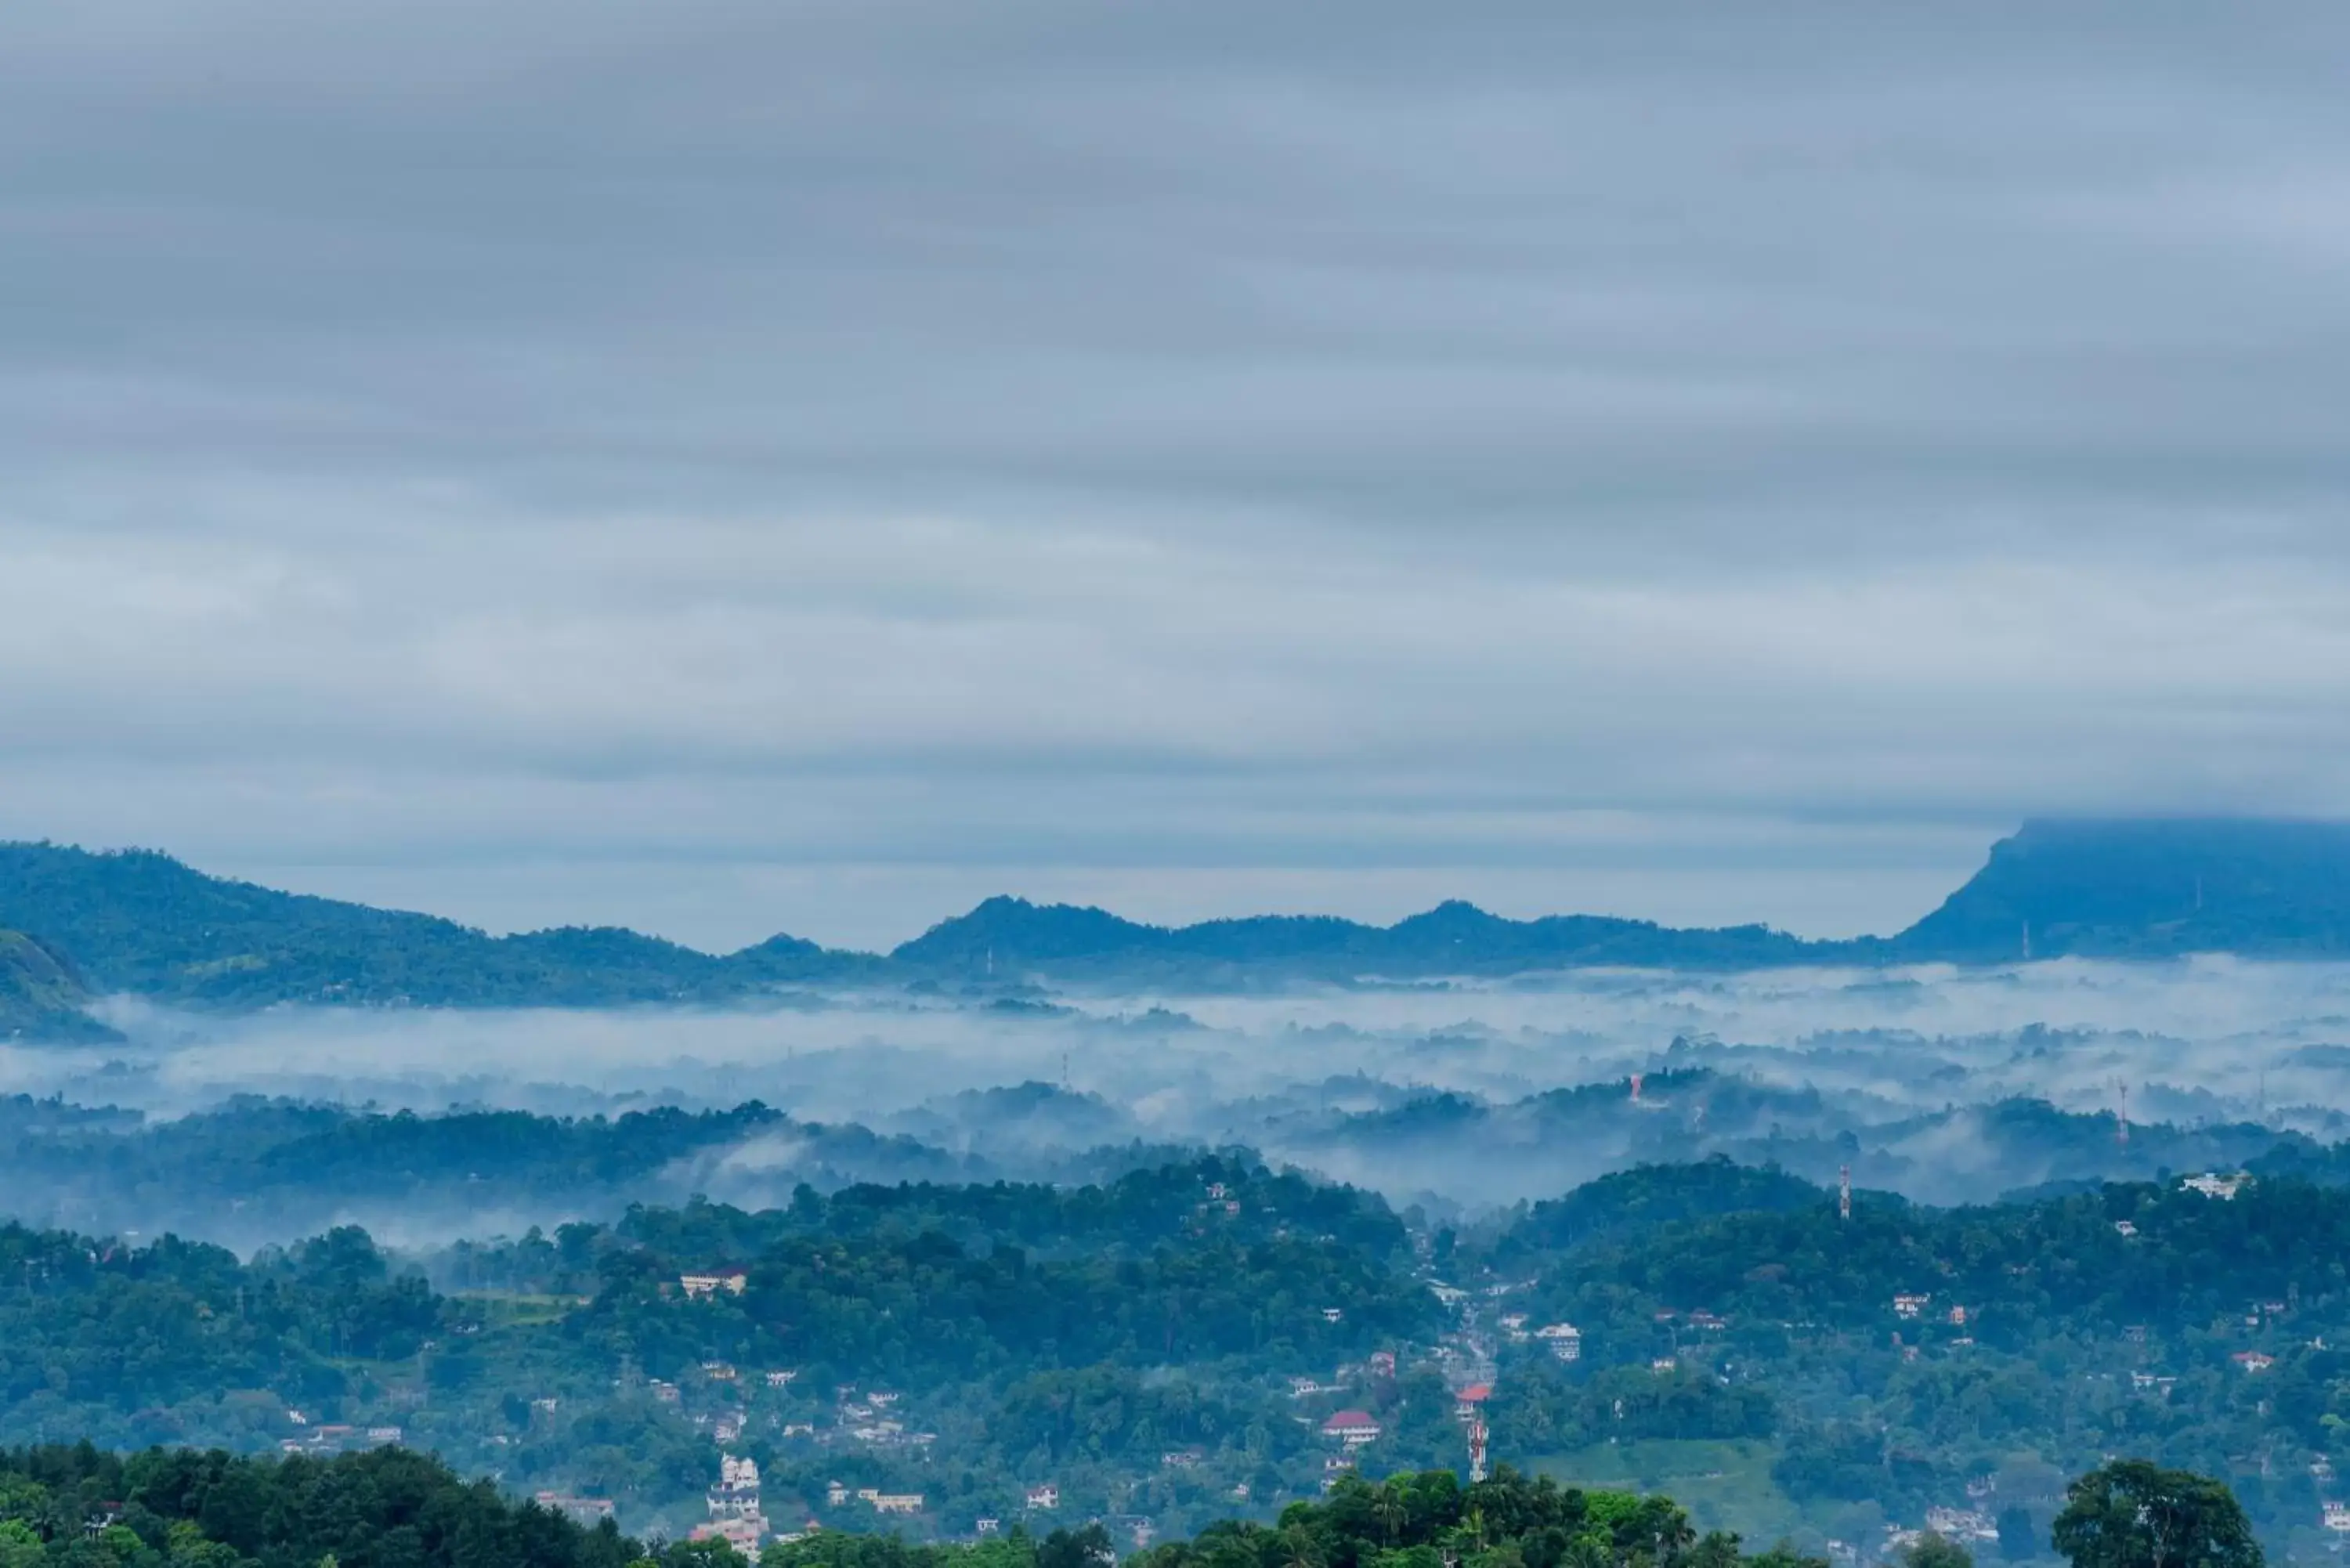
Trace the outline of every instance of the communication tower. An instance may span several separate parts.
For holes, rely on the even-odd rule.
[[[1468,1428],[1468,1442],[1470,1459],[1470,1479],[1472,1484],[1486,1480],[1487,1430],[1483,1418],[1480,1416],[1471,1418]]]
[[[1849,1164],[1844,1164],[1839,1168],[1839,1220],[1848,1221],[1851,1217],[1851,1179]]]

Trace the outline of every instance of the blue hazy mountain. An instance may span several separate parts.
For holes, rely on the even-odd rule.
[[[1513,920],[1454,901],[1385,927],[1328,917],[1262,916],[1162,928],[1099,909],[994,897],[884,955],[840,951],[783,934],[729,955],[710,954],[623,929],[568,928],[498,937],[436,917],[285,892],[206,875],[156,851],[95,852],[48,844],[0,844],[0,931],[27,932],[26,956],[0,973],[0,1028],[74,1030],[80,988],[237,1008],[290,1001],[359,1004],[603,1006],[656,1002],[722,1002],[797,986],[1053,981],[1108,986],[1177,982],[1232,988],[1303,981],[1354,982],[1612,966],[1727,970],[1809,963],[1978,962],[2054,956],[2160,957],[2212,950],[2273,958],[2350,955],[2350,825],[2185,818],[2181,820],[2033,822],[1993,846],[1985,866],[1926,918],[1892,938],[1813,942],[1760,925],[1694,929],[1588,914]]]
[[[163,854],[140,850],[99,853],[49,844],[0,844],[0,927],[25,930],[78,965],[92,989],[209,1005],[245,1006],[288,1001],[359,1004],[593,1006],[723,1000],[800,981],[852,979],[879,961],[781,936],[723,959],[622,929],[565,928],[500,938],[436,917],[285,892],[205,875]]]
[[[1732,968],[1801,962],[1818,954],[1822,946],[1759,925],[1713,929],[1673,929],[1645,921],[1587,915],[1513,921],[1455,900],[1384,928],[1329,917],[1254,917],[1168,928],[1129,921],[1098,909],[998,897],[894,950],[892,963],[926,973],[972,976],[1044,971],[1076,979],[1189,977],[1238,981],[1253,974],[1338,979],[1513,972],[1602,965]]]
[[[1890,942],[1896,957],[1976,961],[2015,959],[2029,956],[2157,957],[2210,950],[2273,957],[2333,956],[2350,953],[2350,824],[2230,819],[2035,821],[1992,846],[1986,866],[1932,912]]]

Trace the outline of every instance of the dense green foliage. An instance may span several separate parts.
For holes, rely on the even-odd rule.
[[[642,1549],[608,1526],[590,1531],[533,1505],[510,1502],[487,1482],[467,1483],[432,1458],[393,1448],[321,1462],[297,1457],[276,1462],[182,1449],[118,1456],[82,1443],[0,1452],[0,1562],[13,1568],[619,1568],[643,1558]],[[699,1568],[702,1552],[671,1552],[667,1568]]]
[[[1493,1457],[1601,1482],[1684,1449],[1751,1478],[1742,1513],[1758,1537],[1861,1540],[1930,1507],[1979,1507],[2011,1558],[2044,1553],[2064,1475],[2126,1452],[2228,1477],[2265,1537],[2314,1536],[2322,1467],[2350,1450],[2350,1190],[2278,1177],[2251,1181],[2230,1202],[2152,1183],[2005,1205],[1936,1210],[1864,1192],[1847,1222],[1826,1194],[1770,1171],[1662,1166],[1625,1172],[1451,1248],[1443,1270],[1471,1293],[1451,1309],[1430,1287],[1438,1238],[1411,1232],[1377,1197],[1222,1157],[1141,1170],[1097,1185],[912,1183],[798,1193],[764,1212],[697,1201],[442,1250],[425,1260],[435,1285],[348,1227],[250,1260],[172,1239],[140,1245],[14,1227],[0,1231],[0,1438],[333,1449],[381,1427],[520,1489],[583,1490],[619,1500],[635,1528],[690,1523],[722,1447],[759,1459],[776,1520],[870,1528],[874,1514],[830,1484],[922,1493],[917,1535],[969,1533],[979,1518],[1017,1519],[1025,1488],[1051,1480],[1077,1511],[1190,1529],[1315,1495],[1340,1450],[1318,1426],[1335,1409],[1363,1410],[1381,1431],[1356,1459],[1370,1475],[1465,1460],[1453,1387],[1484,1378]],[[323,1171],[407,1158],[438,1135],[390,1117],[348,1134],[326,1120],[313,1163]],[[614,1169],[613,1123],[483,1148],[479,1163]],[[655,1151],[692,1137],[691,1118],[651,1118],[628,1134]],[[1562,1319],[1580,1325],[1582,1358],[1558,1362],[1532,1329]],[[69,1128],[92,1113],[33,1106]]]
[[[1731,1384],[1698,1368],[1607,1367],[1589,1376],[1573,1377],[1552,1366],[1536,1362],[1503,1383],[1492,1401],[1490,1415],[1493,1440],[1503,1453],[1548,1455],[1611,1440],[1765,1438],[1773,1434],[1777,1421],[1776,1403],[1767,1390],[1751,1384]]]
[[[169,1239],[141,1246],[14,1227],[0,1231],[0,1439],[88,1435],[115,1446],[191,1439],[244,1447],[311,1442],[321,1427],[395,1427],[455,1458],[550,1486],[588,1485],[656,1515],[706,1486],[715,1452],[703,1428],[727,1421],[813,1511],[834,1467],[874,1483],[903,1484],[940,1454],[959,1467],[942,1497],[968,1517],[1016,1505],[1021,1481],[1045,1470],[1081,1495],[1107,1495],[1114,1475],[1154,1474],[1170,1450],[1197,1456],[1164,1485],[1204,1511],[1210,1476],[1295,1490],[1318,1476],[1320,1443],[1292,1419],[1287,1379],[1378,1348],[1430,1345],[1446,1322],[1439,1302],[1409,1274],[1409,1238],[1379,1199],[1234,1159],[1208,1159],[1072,1189],[1003,1184],[803,1189],[787,1208],[755,1214],[702,1201],[490,1245],[462,1243],[431,1259],[444,1295],[349,1228],[242,1263],[224,1250]],[[1384,1395],[1402,1450],[1439,1454],[1455,1444],[1442,1383],[1426,1376]],[[887,1414],[847,1415],[841,1385],[892,1390]],[[735,1270],[745,1287],[687,1295],[681,1277]],[[885,1420],[930,1438],[848,1439],[847,1429]],[[771,1388],[762,1374],[777,1367],[797,1376]]]
[[[164,1409],[188,1401],[214,1401],[222,1390],[270,1388],[294,1399],[332,1398],[348,1386],[332,1357],[397,1358],[411,1355],[442,1322],[442,1306],[419,1277],[397,1277],[363,1231],[341,1230],[246,1266],[223,1249],[168,1238],[140,1248],[0,1225],[0,1391],[8,1402],[3,1429],[13,1438],[98,1431],[111,1440],[177,1436]]]
[[[1595,1179],[1560,1199],[1537,1203],[1507,1231],[1498,1250],[1503,1262],[1522,1254],[1563,1251],[1609,1237],[1675,1222],[1732,1213],[1816,1209],[1825,1198],[1819,1188],[1781,1169],[1737,1165],[1723,1156],[1696,1163],[1642,1167]]]
[[[843,1240],[805,1236],[777,1241],[750,1259],[745,1293],[703,1303],[682,1317],[670,1300],[679,1254],[647,1250],[609,1255],[603,1287],[575,1332],[629,1351],[649,1366],[672,1366],[714,1355],[752,1363],[816,1364],[900,1380],[990,1373],[1039,1365],[1174,1362],[1233,1355],[1307,1355],[1317,1362],[1367,1350],[1391,1337],[1430,1334],[1439,1321],[1433,1299],[1358,1249],[1297,1235],[1251,1242],[1207,1231],[1181,1244],[1038,1261],[1008,1242],[979,1253],[941,1231]]]
[[[2138,1459],[2106,1465],[2074,1481],[2054,1529],[2054,1542],[2076,1568],[2262,1568],[2263,1554],[2237,1501],[2224,1485],[2201,1475],[2163,1469]]]
[[[489,1481],[467,1482],[438,1460],[396,1447],[328,1459],[258,1459],[183,1449],[112,1455],[85,1442],[0,1451],[0,1563],[10,1568],[729,1568],[742,1560],[719,1542],[641,1546],[605,1521],[589,1529],[534,1503],[508,1501]],[[1669,1496],[1566,1486],[1502,1465],[1491,1478],[1466,1484],[1452,1469],[1396,1471],[1378,1482],[1347,1472],[1318,1499],[1290,1503],[1271,1521],[1229,1518],[1126,1557],[1126,1568],[1827,1568],[1785,1542],[1754,1554],[1731,1532],[1700,1531]],[[2262,1568],[2263,1554],[2229,1489],[2205,1477],[2129,1459],[2103,1466],[2071,1483],[2054,1536],[2074,1568]],[[761,1568],[1105,1568],[1118,1562],[1125,1515],[1035,1534],[1024,1524],[972,1542],[910,1542],[898,1535],[837,1530],[797,1531],[765,1547]],[[1903,1568],[1970,1568],[1971,1556],[1958,1543],[1928,1532],[1890,1555]]]
[[[1772,1487],[1826,1529],[1862,1530],[1865,1517],[1917,1519],[1927,1506],[1981,1507],[2017,1553],[2044,1540],[2059,1505],[2051,1477],[2131,1451],[2229,1478],[2263,1533],[2314,1550],[2319,1507],[2350,1428],[2350,1192],[2274,1176],[2244,1184],[2230,1201],[2168,1183],[2123,1184],[2030,1202],[1936,1210],[1864,1192],[1846,1222],[1827,1193],[1801,1207],[1697,1216],[1567,1244],[1519,1302],[1529,1321],[1569,1320],[1581,1329],[1582,1361],[1562,1367],[1534,1345],[1506,1351],[1491,1412],[1498,1453],[1569,1452],[1590,1443],[1752,1437],[1769,1428]],[[1625,1172],[1611,1203],[1670,1209],[1698,1179],[1686,1169]]]
[[[712,1204],[694,1204],[678,1211],[633,1211],[623,1226],[629,1235],[666,1252],[716,1261],[748,1258],[785,1239],[802,1236],[904,1238],[939,1231],[974,1246],[1008,1245],[1062,1256],[1095,1253],[1108,1246],[1132,1251],[1163,1242],[1216,1239],[1247,1245],[1301,1240],[1326,1241],[1390,1262],[1408,1250],[1406,1228],[1381,1199],[1360,1189],[1315,1182],[1295,1171],[1275,1173],[1245,1158],[1205,1157],[1178,1164],[1128,1172],[1107,1182],[1066,1189],[1035,1183],[852,1185],[827,1196],[807,1189],[787,1209],[752,1213]],[[1214,1199],[1203,1196],[1210,1186],[1225,1189]]]
[[[2350,1285],[2339,1261],[2350,1244],[2350,1193],[2282,1179],[2251,1183],[2232,1203],[2206,1198],[2176,1184],[2109,1184],[2095,1192],[2025,1204],[1931,1210],[1871,1196],[1842,1221],[1827,1194],[1803,1209],[1738,1213],[1664,1227],[1579,1254],[1544,1284],[1547,1296],[1604,1334],[1660,1307],[1703,1308],[1744,1321],[1805,1322],[1837,1327],[1892,1325],[1895,1295],[1930,1294],[1939,1318],[1953,1304],[1966,1307],[1966,1335],[1984,1345],[2017,1349],[2054,1327],[2115,1334],[2128,1324],[2178,1330],[2240,1314],[2251,1300],[2289,1300],[2306,1312],[2350,1310]],[[1650,1326],[1630,1329],[1643,1348],[1655,1342]],[[1626,1303],[1656,1304],[1627,1314]]]
[[[1432,1568],[1453,1563],[1468,1568],[1733,1568],[1744,1562],[1776,1568],[1825,1568],[1783,1548],[1756,1556],[1742,1553],[1735,1535],[1699,1533],[1669,1498],[1562,1488],[1547,1478],[1529,1479],[1504,1466],[1487,1480],[1466,1486],[1453,1471],[1399,1472],[1376,1484],[1352,1475],[1340,1479],[1324,1500],[1292,1503],[1273,1524],[1237,1520],[1218,1522],[1191,1539],[1156,1545],[1128,1559],[1128,1568]],[[1058,1531],[1039,1542],[1024,1535],[971,1545],[914,1545],[891,1538],[827,1532],[769,1550],[764,1568],[1079,1568],[1110,1560],[1116,1546],[1098,1524],[1087,1531]]]

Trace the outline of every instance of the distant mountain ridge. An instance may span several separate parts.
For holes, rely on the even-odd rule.
[[[1286,974],[1324,978],[1402,978],[1598,966],[1755,967],[1804,961],[1824,946],[1758,925],[1712,929],[1681,929],[1612,917],[1567,916],[1513,921],[1455,900],[1384,928],[1331,917],[1260,917],[1218,919],[1174,929],[1133,922],[1098,909],[996,897],[893,950],[891,962],[928,972],[972,975],[1043,966],[1068,978],[1162,973],[1241,978],[1238,971],[1274,965]]]
[[[1894,937],[1813,942],[1762,925],[1690,929],[1615,917],[1571,915],[1515,921],[1454,900],[1385,927],[1330,917],[1261,916],[1161,928],[1095,909],[993,897],[884,955],[830,950],[787,934],[721,956],[619,928],[564,928],[497,938],[444,919],[286,892],[205,875],[158,851],[97,852],[43,843],[0,844],[0,932],[19,931],[68,978],[77,965],[91,990],[230,1009],[286,1002],[368,1005],[580,1006],[729,1002],[795,986],[1050,981],[1081,984],[1187,984],[1227,988],[1305,981],[1411,981],[1603,966],[1728,970],[1803,964],[1981,963],[2069,955],[2150,958],[2218,950],[2262,957],[2350,957],[2350,824],[2228,820],[2033,822],[1993,846],[1985,867],[1924,919]],[[0,980],[46,1002],[0,1002],[55,1022],[82,1015],[56,1006],[57,980]]]
[[[94,989],[200,1004],[243,1006],[284,1002],[359,1004],[608,1006],[646,1002],[719,1002],[794,981],[852,979],[882,961],[781,937],[723,958],[619,928],[563,928],[498,938],[441,918],[284,892],[203,874],[160,852],[139,850],[97,853],[54,845],[17,843],[0,845],[0,924],[26,929],[78,961]]]

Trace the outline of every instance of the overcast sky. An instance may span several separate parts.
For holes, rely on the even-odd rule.
[[[166,846],[204,867],[513,927],[608,920],[725,948],[784,929],[837,944],[892,942],[994,890],[1103,902],[1146,919],[1307,909],[1389,919],[1451,895],[1518,914],[1579,909],[1835,934],[1906,924],[2029,813],[2241,810],[2344,815],[2350,714],[2350,6],[2309,5],[1869,5],[1055,0],[45,0],[0,7],[0,836]]]

